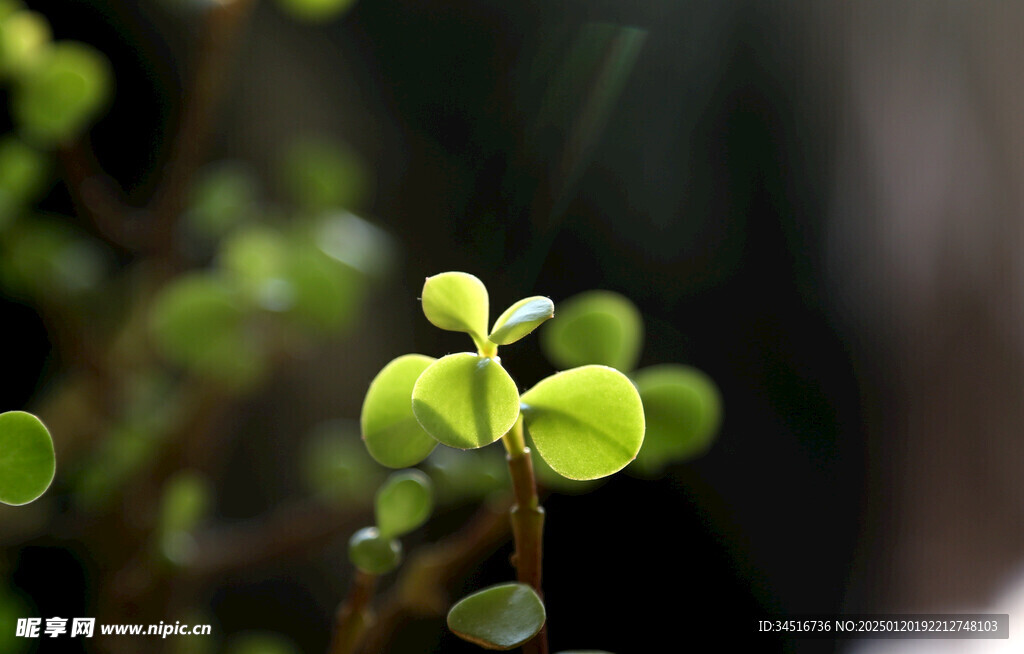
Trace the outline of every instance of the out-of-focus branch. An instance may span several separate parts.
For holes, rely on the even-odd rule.
[[[402,567],[397,581],[381,605],[375,622],[365,633],[362,651],[377,653],[385,651],[389,640],[398,627],[410,616],[443,616],[450,606],[449,592],[452,586],[468,572],[470,568],[492,552],[503,542],[508,540],[511,527],[508,515],[510,503],[499,505],[485,504],[463,528],[440,542],[419,549]]]
[[[175,224],[184,206],[191,181],[196,169],[202,164],[215,123],[215,118],[223,97],[234,53],[254,4],[254,0],[211,0],[206,16],[194,74],[186,96],[183,112],[162,181],[151,203],[153,222],[148,244],[152,251],[167,255],[173,252]]]
[[[348,512],[329,508],[314,502],[300,502],[281,507],[262,518],[233,526],[214,529],[196,536],[196,557],[189,564],[187,573],[192,579],[207,580],[317,548],[354,529],[356,525],[365,523],[369,518],[369,512],[365,510]]]

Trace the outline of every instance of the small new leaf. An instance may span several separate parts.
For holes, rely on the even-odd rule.
[[[20,411],[11,411],[0,414],[0,502],[11,505],[20,505],[28,503],[40,497],[52,482],[55,472],[55,457],[52,439],[45,425],[34,415]]]
[[[510,650],[527,642],[540,631],[546,620],[545,608],[537,593],[529,586],[518,582],[493,586],[469,595],[453,606],[448,615],[447,622],[451,631],[461,638],[485,648],[495,650]]]
[[[489,340],[498,345],[506,345],[519,340],[533,331],[542,323],[554,316],[554,304],[549,298],[537,296],[520,300],[508,308],[495,322]]]
[[[398,540],[381,535],[376,527],[366,527],[356,532],[349,540],[349,554],[350,562],[356,567],[366,573],[377,575],[385,574],[393,570],[400,564],[402,557],[402,549],[401,544]]]
[[[489,300],[486,288],[480,280],[474,276],[463,272],[445,272],[426,279],[422,292],[422,308],[427,319],[436,326],[444,330],[469,333],[476,341],[483,342],[487,329]]]

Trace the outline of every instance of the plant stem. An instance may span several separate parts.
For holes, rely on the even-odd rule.
[[[525,444],[522,413],[511,430],[502,439],[506,449],[515,502],[510,512],[515,544],[515,563],[518,581],[530,585],[542,599],[542,562],[544,510],[540,505],[529,448]],[[524,654],[547,654],[548,649],[546,625],[537,636],[523,646]]]
[[[372,623],[374,618],[370,605],[379,576],[357,570],[348,596],[343,604],[339,607],[336,617],[336,624],[330,648],[329,654],[355,654],[366,630]]]

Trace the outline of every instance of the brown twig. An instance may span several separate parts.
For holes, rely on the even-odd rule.
[[[510,527],[508,516],[509,504],[499,506],[487,504],[460,530],[435,544],[421,548],[403,565],[394,586],[381,605],[376,622],[366,634],[364,651],[376,653],[385,651],[388,641],[400,624],[410,616],[442,616],[450,606],[449,590],[474,564],[491,553],[497,546],[508,538]]]
[[[300,502],[279,508],[262,518],[230,527],[223,527],[197,535],[196,558],[190,562],[187,574],[194,579],[211,579],[279,559],[323,545],[340,535],[351,531],[355,525],[364,523],[368,516],[368,511],[348,512],[328,508],[313,502]]]
[[[339,608],[336,617],[336,622],[331,644],[329,654],[354,654],[358,649],[367,629],[371,626],[374,620],[371,604],[378,576],[357,569],[348,597]]]

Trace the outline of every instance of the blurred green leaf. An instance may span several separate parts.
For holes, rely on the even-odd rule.
[[[0,588],[0,623],[6,627],[0,630],[0,650],[6,654],[27,654],[35,645],[34,640],[17,636],[15,627],[18,619],[28,617],[39,613],[34,613],[28,602],[13,588]]]
[[[421,297],[423,311],[429,322],[444,330],[469,333],[479,345],[484,340],[487,330],[489,302],[487,289],[479,279],[472,275],[461,272],[447,272],[426,278]]]
[[[259,632],[248,632],[231,637],[226,654],[300,654],[298,647],[285,637],[273,633]]]
[[[26,504],[40,497],[50,485],[54,477],[56,466],[53,442],[49,432],[43,423],[34,415],[21,411],[10,411],[0,414],[0,503],[15,505]]]
[[[156,343],[167,358],[197,374],[232,388],[240,389],[249,387],[260,380],[266,371],[267,363],[264,351],[248,328],[249,311],[236,289],[215,275],[207,273],[193,273],[178,278],[163,288],[154,301],[150,315],[150,327]]]
[[[380,277],[389,271],[393,264],[394,254],[394,245],[390,236],[377,226],[347,211],[339,210],[328,214],[316,223],[315,240],[319,248],[329,256],[369,276]]]
[[[509,485],[508,467],[502,450],[487,448],[464,451],[441,445],[424,461],[424,468],[433,481],[438,503],[447,503],[481,499],[495,492],[506,489]]]
[[[11,134],[0,140],[0,195],[4,208],[0,213],[0,231],[15,217],[15,213],[24,209],[24,205],[35,201],[45,189],[49,180],[50,162],[46,155]]]
[[[371,184],[369,169],[357,152],[349,147],[323,140],[307,138],[295,142],[285,156],[281,176],[287,195],[297,206],[306,211],[316,213],[333,209],[359,210],[370,196]],[[303,4],[298,0],[291,0],[292,4]],[[318,4],[305,0],[305,4]],[[319,4],[327,4],[324,0],[320,0]],[[342,4],[334,0],[334,5]]]
[[[366,573],[378,575],[386,574],[396,568],[401,561],[402,555],[401,543],[396,539],[382,536],[376,527],[367,527],[357,531],[349,540],[349,557],[352,564],[359,569]]]
[[[621,295],[607,291],[590,291],[573,297],[560,304],[558,318],[550,323],[541,335],[541,344],[547,357],[558,368],[568,368],[591,364],[604,365],[628,372],[633,370],[639,358],[643,337],[643,323],[639,312],[633,303]]]
[[[212,492],[209,482],[201,475],[192,471],[179,471],[165,483],[159,516],[158,527],[156,533],[162,554],[171,562],[177,564],[185,564],[194,556],[196,547],[192,534],[196,527],[203,521],[210,509]]]
[[[235,227],[255,217],[259,210],[259,185],[252,170],[241,162],[221,162],[201,169],[191,191],[189,202],[185,217],[192,232],[206,239],[222,238]]]
[[[470,449],[485,446],[499,439],[511,429],[519,414],[519,394],[515,383],[505,370],[495,360],[470,353],[460,353],[446,356],[430,365],[417,380],[412,393],[413,412],[417,420],[430,435],[445,445],[462,449]]]
[[[349,428],[341,421],[330,421],[317,427],[303,446],[303,473],[306,484],[312,492],[326,500],[347,506],[358,505],[369,505],[383,477],[380,467],[368,454],[366,449],[360,441],[358,424]],[[410,419],[414,420],[411,415],[411,400],[409,406]]]
[[[286,250],[286,258],[283,277],[294,293],[294,304],[288,315],[303,327],[325,335],[337,333],[353,325],[357,317],[357,308],[362,301],[365,281],[360,273],[344,263],[330,257],[310,243],[300,242],[294,244]]]
[[[433,508],[432,486],[428,476],[417,470],[406,470],[391,475],[377,493],[375,503],[375,517],[380,534],[384,537],[399,537],[419,527],[428,519]]]
[[[195,471],[184,470],[174,474],[165,484],[159,517],[159,531],[166,533],[180,531],[189,532],[195,529],[206,516],[210,509],[212,490],[207,479]]]
[[[541,381],[522,396],[524,423],[538,453],[558,473],[571,479],[596,479],[613,474],[624,467],[636,457],[644,438],[644,415],[640,397],[632,383],[619,371],[603,366],[585,366],[556,374]]]
[[[427,457],[436,446],[438,442],[424,430],[413,413],[412,394],[417,379],[436,359],[422,355],[411,354],[399,357],[385,366],[372,381],[365,397],[361,412],[361,428],[366,447],[373,458],[383,465],[394,468],[403,468],[415,465]]]
[[[52,34],[49,23],[43,15],[32,11],[15,11],[5,16],[0,24],[0,72],[18,75],[30,75],[34,67],[39,64],[52,40]]]
[[[28,135],[42,143],[51,144],[67,141],[75,136],[97,117],[112,95],[113,79],[110,64],[103,55],[92,47],[76,42],[64,41],[55,43],[33,68],[32,74],[23,77],[15,88],[11,104],[14,120]]]
[[[447,621],[450,630],[463,639],[488,649],[508,650],[526,643],[540,631],[546,620],[545,608],[537,593],[529,586],[519,583],[508,583],[489,587],[465,597],[453,606],[448,614]]]
[[[106,275],[109,266],[106,254],[96,241],[76,234],[74,229],[63,223],[41,217],[36,217],[12,225],[3,242],[4,255],[0,257],[0,271],[5,285],[16,292],[44,297],[52,301],[55,296],[75,296],[95,289]]]
[[[554,304],[549,298],[537,296],[523,299],[513,304],[495,321],[489,340],[498,345],[506,345],[519,340],[533,331],[544,322],[554,316]]]
[[[644,407],[647,429],[644,444],[634,465],[647,474],[657,473],[666,464],[690,459],[702,454],[709,448],[720,423],[722,413],[720,393],[711,378],[695,368],[680,365],[668,364],[643,369],[637,373],[635,379]]]

